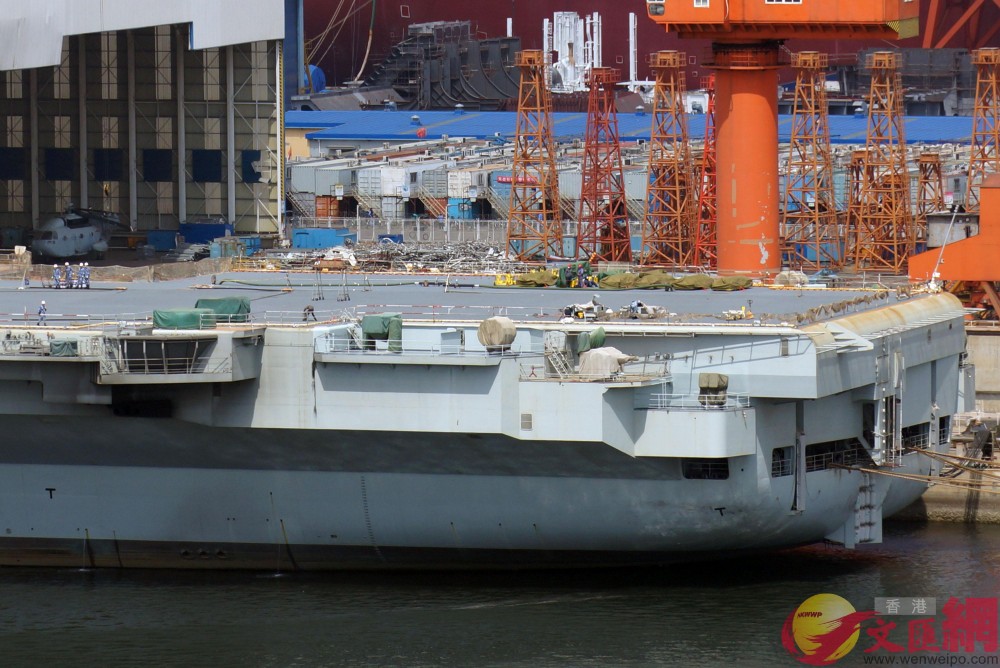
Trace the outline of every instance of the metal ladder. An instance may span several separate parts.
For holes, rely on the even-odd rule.
[[[561,378],[566,378],[572,375],[573,371],[565,352],[554,347],[546,346],[545,351],[545,356],[558,376]]]

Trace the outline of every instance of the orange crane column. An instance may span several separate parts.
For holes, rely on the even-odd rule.
[[[778,84],[779,51],[777,42],[751,45],[729,44],[713,44],[713,61],[711,65],[715,70],[717,154],[717,198],[718,270],[720,274],[739,274],[761,276],[777,274],[781,268],[778,205],[778,141],[776,92]]]

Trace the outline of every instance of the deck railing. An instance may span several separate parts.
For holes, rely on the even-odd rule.
[[[652,410],[675,410],[692,411],[715,410],[735,410],[750,408],[750,395],[742,393],[728,393],[721,395],[662,394],[658,393],[651,396],[648,408]]]

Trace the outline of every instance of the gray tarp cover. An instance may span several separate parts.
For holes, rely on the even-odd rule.
[[[592,349],[580,355],[579,371],[580,375],[597,379],[606,378],[621,371],[624,363],[638,359],[634,356],[628,355],[613,347],[603,347]]]

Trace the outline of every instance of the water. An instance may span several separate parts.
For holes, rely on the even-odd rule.
[[[532,573],[288,574],[0,569],[0,656],[5,666],[121,665],[190,666],[800,666],[780,645],[782,622],[806,597],[825,592],[840,594],[860,609],[872,609],[874,596],[937,596],[939,608],[948,597],[997,596],[1000,585],[1000,527],[898,524],[887,527],[884,544],[851,551],[819,545],[748,559],[650,569]],[[872,643],[863,635],[856,649],[836,666],[862,665],[862,649]]]

